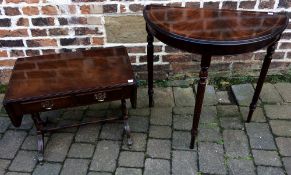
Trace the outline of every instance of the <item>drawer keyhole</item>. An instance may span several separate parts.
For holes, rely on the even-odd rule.
[[[44,109],[49,110],[51,110],[54,105],[53,104],[51,101],[44,101],[46,102],[42,102],[41,105]]]
[[[104,92],[101,92],[94,94],[95,101],[96,100],[100,102],[103,102],[104,101],[106,97],[106,93]]]

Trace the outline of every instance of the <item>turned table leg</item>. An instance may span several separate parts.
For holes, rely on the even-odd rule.
[[[206,85],[208,76],[208,69],[210,65],[211,60],[211,56],[209,55],[202,55],[201,64],[201,69],[199,75],[200,81],[199,79],[197,90],[196,101],[194,111],[194,115],[191,132],[191,136],[190,149],[192,149],[194,148],[195,138],[197,136],[198,132],[198,126],[203,102],[205,90]]]
[[[149,103],[149,107],[153,107],[154,106],[153,95],[154,92],[153,87],[153,57],[154,51],[153,40],[154,40],[153,36],[150,32],[147,25],[146,26],[146,30],[148,35],[147,36],[147,40],[148,44],[147,45],[147,61],[148,79],[148,89]]]
[[[133,143],[131,136],[131,133],[128,121],[128,111],[126,105],[126,100],[124,99],[121,100],[122,104],[121,106],[122,110],[122,115],[124,123],[124,128],[127,138],[127,144],[130,149]]]
[[[44,159],[44,130],[43,132],[44,128],[44,124],[40,117],[39,113],[34,113],[32,114],[31,115],[31,116],[33,120],[37,130],[37,142],[38,146],[37,144],[38,153],[37,157],[38,161],[42,164]]]
[[[263,86],[264,81],[268,71],[268,69],[272,59],[272,56],[275,50],[277,42],[275,42],[267,48],[267,53],[264,59],[264,60],[260,74],[255,90],[255,92],[253,96],[252,101],[249,107],[249,111],[247,119],[247,122],[250,122],[252,118],[253,112],[255,111],[257,103],[261,90]]]

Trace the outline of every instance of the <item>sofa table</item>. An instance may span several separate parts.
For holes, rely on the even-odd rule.
[[[191,53],[202,54],[201,67],[194,110],[194,115],[191,133],[191,137],[190,148],[193,149],[202,107],[206,83],[208,76],[208,69],[210,65],[212,56],[242,54],[240,53],[252,52],[267,47],[267,53],[265,57],[252,101],[250,107],[247,122],[249,122],[255,109],[272,57],[276,44],[285,28],[287,27],[289,21],[286,14],[280,14],[260,12],[230,10],[208,9],[187,8],[177,7],[169,7],[158,5],[149,5],[144,8],[143,14],[146,22],[146,29],[148,33],[147,40],[148,44],[147,49],[148,81],[149,107],[154,106],[153,97],[153,54],[154,50],[153,41],[153,36],[168,45]]]
[[[83,123],[78,123],[71,125],[61,126],[54,128],[47,128],[41,118],[39,114],[41,112],[59,109],[86,105],[116,100],[121,100],[122,116],[124,123],[124,128],[127,135],[129,147],[132,143],[128,121],[126,103],[126,99],[130,98],[133,108],[136,104],[136,83],[127,52],[125,47],[114,47],[110,48],[101,48],[92,50],[76,52],[21,58],[17,59],[9,82],[7,91],[3,100],[3,104],[14,126],[19,128],[24,114],[30,114],[33,120],[37,130],[38,152],[38,161],[43,162],[44,142],[44,133],[65,128],[106,121],[120,119],[120,117],[105,117]]]

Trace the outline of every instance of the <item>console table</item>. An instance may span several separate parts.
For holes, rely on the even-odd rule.
[[[169,7],[158,5],[149,5],[144,8],[143,13],[146,23],[146,29],[148,34],[147,39],[148,44],[147,47],[148,85],[149,105],[151,108],[154,104],[153,97],[153,53],[154,55],[153,36],[168,45],[191,53],[202,54],[200,71],[197,92],[191,136],[190,148],[193,149],[202,107],[206,83],[208,76],[208,69],[210,65],[212,56],[242,54],[240,53],[252,52],[267,47],[267,53],[265,57],[252,101],[249,108],[250,108],[247,120],[249,122],[255,109],[272,57],[272,55],[275,50],[277,41],[279,40],[282,33],[287,26],[289,21],[287,16],[283,14],[230,10],[208,9],[187,8],[177,7]]]
[[[136,83],[129,58],[125,47],[114,47],[110,48],[101,48],[92,50],[76,52],[21,58],[17,59],[8,86],[3,102],[5,108],[14,126],[19,128],[24,114],[30,114],[33,120],[37,130],[38,150],[38,161],[43,162],[44,142],[44,133],[65,128],[106,121],[120,119],[120,117],[112,116],[100,118],[96,120],[53,128],[47,128],[44,123],[39,114],[41,112],[59,109],[86,105],[116,100],[121,100],[122,116],[124,123],[124,128],[127,135],[129,147],[132,143],[128,121],[126,102],[126,98],[130,99],[133,107],[136,107]]]

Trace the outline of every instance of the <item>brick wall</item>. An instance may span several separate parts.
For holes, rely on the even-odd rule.
[[[0,83],[7,83],[16,58],[21,57],[55,53],[66,52],[97,47],[106,47],[120,45],[125,45],[128,49],[132,63],[137,74],[140,79],[146,78],[146,37],[145,26],[142,14],[143,5],[150,3],[188,7],[200,7],[223,8],[245,10],[270,11],[275,12],[286,11],[291,17],[291,0],[211,0],[127,0],[0,0]],[[155,72],[156,78],[163,79],[169,77],[182,77],[195,75],[199,69],[199,64],[200,56],[186,53],[167,46],[157,40],[155,41]],[[254,53],[243,54],[236,56],[214,57],[212,66],[210,70],[213,74],[225,76],[225,75],[244,74],[256,74],[259,69],[265,51],[261,50]],[[288,70],[291,62],[291,25],[289,25],[278,45],[277,51],[274,57],[270,72],[275,73]]]

